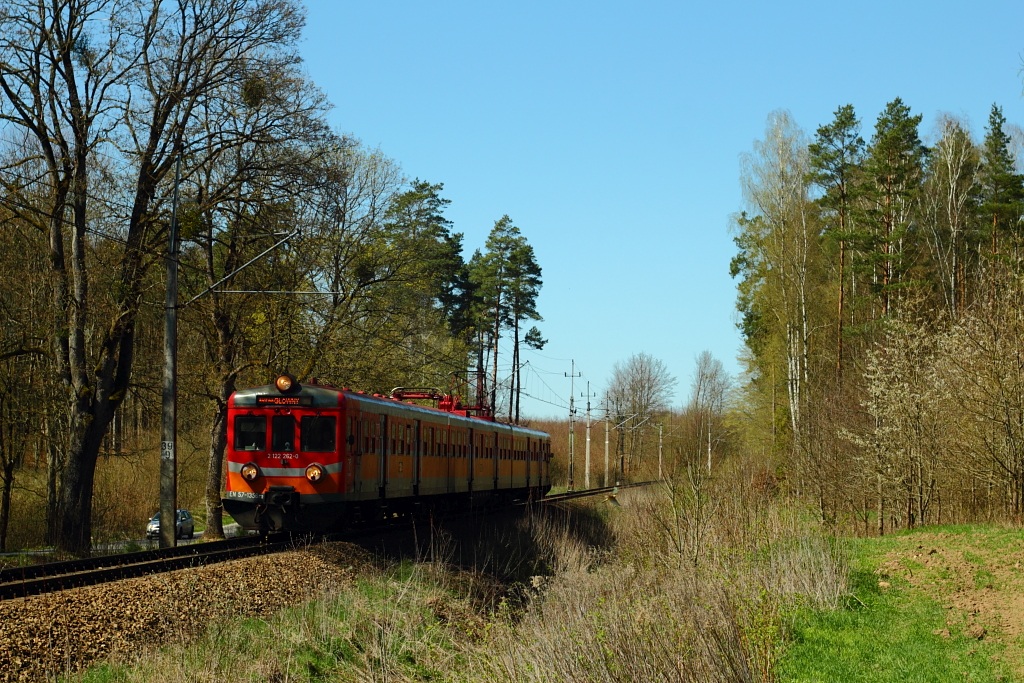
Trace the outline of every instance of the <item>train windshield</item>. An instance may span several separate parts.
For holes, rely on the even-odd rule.
[[[295,450],[295,419],[289,414],[284,415],[274,415],[272,418],[272,450],[279,452],[290,452]]]
[[[312,415],[302,416],[300,427],[301,431],[302,451],[307,452],[331,452],[335,450],[336,438],[336,418],[332,416]]]
[[[235,418],[234,434],[235,438],[234,449],[239,450],[248,450],[261,451],[266,449],[266,418],[262,416],[240,415]]]

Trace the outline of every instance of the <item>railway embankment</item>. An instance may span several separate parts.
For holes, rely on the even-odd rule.
[[[808,514],[756,496],[692,498],[665,498],[665,489],[650,487],[595,501],[558,506],[544,513],[460,528],[420,527],[404,548],[323,544],[284,553],[0,603],[0,669],[8,680],[51,680],[89,665],[102,667],[69,680],[181,682],[199,680],[404,680],[515,681],[579,680],[782,681],[1023,680],[1021,637],[1024,632],[1024,534],[1016,528],[981,526],[928,529],[869,539],[830,539]]]
[[[347,544],[329,544],[272,555],[233,560],[223,563],[0,602],[0,682],[53,680],[109,658],[126,659],[166,643],[188,643],[212,623],[238,618],[264,617],[285,607],[305,601],[331,586],[339,586],[353,579],[356,569],[367,562],[365,551]]]

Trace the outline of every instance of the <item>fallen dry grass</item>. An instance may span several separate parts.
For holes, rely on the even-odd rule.
[[[691,510],[673,508],[678,503],[664,490],[624,491],[610,519],[609,532],[616,540],[611,555],[582,545],[570,529],[533,518],[534,531],[552,555],[553,576],[537,578],[532,588],[535,594],[524,612],[498,620],[482,650],[477,644],[467,655],[471,680],[510,681],[769,681],[781,632],[780,616],[791,603],[832,606],[845,591],[845,569],[828,542],[795,516],[768,504],[751,516],[717,515],[707,521],[700,544],[709,551],[695,555],[684,540]],[[721,544],[721,538],[746,538],[751,542],[744,546]],[[737,524],[756,524],[758,529],[740,530],[728,527]]]

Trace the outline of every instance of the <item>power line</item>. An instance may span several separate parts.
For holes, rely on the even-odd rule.
[[[561,404],[555,403],[531,394],[524,391],[523,395],[528,397],[539,402],[547,404],[564,410],[568,408],[565,404]]]

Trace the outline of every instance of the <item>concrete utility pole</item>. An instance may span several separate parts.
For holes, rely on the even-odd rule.
[[[176,392],[178,284],[177,271],[179,255],[179,241],[177,215],[181,169],[180,155],[176,161],[175,182],[173,192],[168,254],[165,260],[167,279],[167,287],[165,297],[165,320],[162,410],[160,476],[160,548],[175,547],[177,539],[177,475],[176,452]],[[282,239],[249,261],[228,274],[181,306],[186,307],[201,297],[212,291],[232,276],[254,263],[299,233],[298,227]],[[291,294],[307,294],[304,292],[287,292]]]
[[[574,360],[571,360],[571,372],[565,375],[571,379],[570,399],[569,406],[569,458],[568,481],[568,490],[573,492],[574,488],[574,416],[575,412],[574,403],[574,381],[575,377],[581,376],[581,373],[575,373]]]
[[[609,451],[610,416],[610,413],[606,400],[605,405],[606,413],[604,422],[605,422],[604,460],[604,472],[603,485],[606,489],[609,485],[609,470],[610,466]]]
[[[624,478],[625,462],[624,435],[623,423],[617,424],[618,440],[618,444],[617,446],[619,458],[619,465],[616,480],[616,486],[621,485]]]
[[[177,288],[178,236],[177,213],[181,160],[180,155],[176,162],[175,183],[173,193],[168,253],[165,261],[167,277],[167,287],[165,297],[165,325],[164,346],[165,360],[163,372],[162,415],[160,477],[160,548],[175,547],[177,538],[176,529],[177,515],[176,496],[176,407],[177,315]]]
[[[591,459],[591,409],[589,381],[588,380],[587,387],[586,431],[585,467],[585,489],[588,490],[592,487],[590,481]]]

